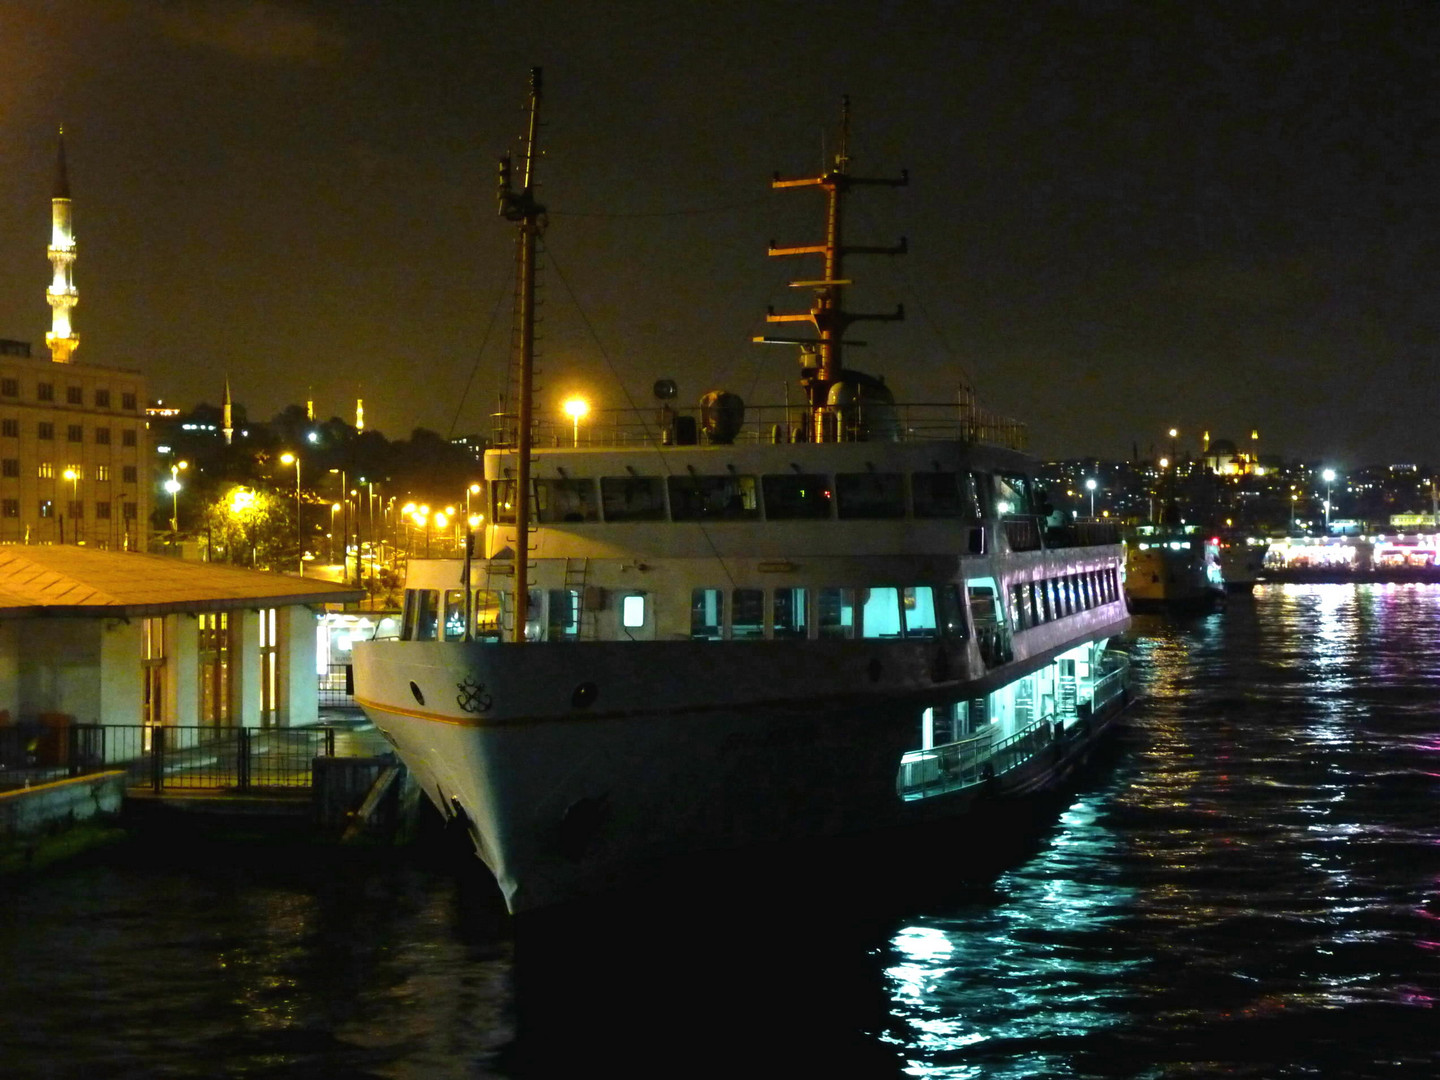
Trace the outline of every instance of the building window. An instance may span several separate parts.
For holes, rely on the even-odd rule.
[[[83,405],[83,388],[78,386],[67,386],[66,393],[67,404],[74,405]]]
[[[13,378],[0,379],[0,396],[11,397],[19,397],[19,391],[18,380]]]
[[[96,466],[96,472],[95,479],[98,481],[109,481],[110,477],[110,465],[101,464]]]
[[[129,447],[136,447],[136,433],[134,429],[126,429],[122,431],[122,446]]]
[[[19,423],[18,419],[6,419],[0,422],[0,436],[19,438]]]
[[[20,473],[20,464],[19,459],[13,458],[7,458],[0,462],[0,475],[7,477],[19,477]]]
[[[37,476],[42,479],[53,479],[54,475],[53,464],[50,462],[39,462],[37,470]]]
[[[54,387],[52,383],[37,383],[37,399],[42,402],[54,402]]]
[[[278,610],[271,608],[258,611],[260,676],[260,726],[265,727],[275,726],[278,718],[279,686],[279,651],[277,647],[278,628]]]
[[[53,500],[39,500],[39,516],[42,518],[48,518],[53,516]]]
[[[100,427],[95,430],[95,442],[99,445],[109,445],[111,441],[111,430],[107,427]]]
[[[67,425],[67,441],[74,443],[78,443],[83,442],[83,425],[75,424]]]
[[[123,511],[123,516],[125,520],[132,521],[136,519],[138,515],[137,510],[137,503],[129,501],[122,503]]]
[[[41,422],[37,424],[37,438],[41,440],[53,441],[54,437],[54,424],[51,422]]]
[[[132,465],[122,466],[122,482],[131,484],[137,483],[137,467]]]
[[[11,518],[19,518],[19,500],[15,498],[7,498],[0,501],[0,517]]]
[[[95,515],[97,519],[104,520],[109,520],[111,517],[111,503],[108,501],[98,501],[95,505]]]
[[[198,634],[200,682],[199,720],[201,724],[221,725],[230,721],[229,680],[230,628],[227,611],[198,614]]]
[[[96,389],[94,396],[94,403],[97,408],[109,408],[111,398],[109,389]]]
[[[164,724],[164,682],[165,650],[164,617],[144,618],[142,625],[142,640],[143,698],[142,721],[148,728]]]
[[[122,402],[122,409],[132,411],[136,410],[136,394],[133,392],[122,392],[121,398]]]

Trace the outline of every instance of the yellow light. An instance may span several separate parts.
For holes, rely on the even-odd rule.
[[[176,463],[175,468],[179,470],[183,470],[187,469],[189,464],[188,461],[182,460]]]
[[[434,524],[436,528],[444,529],[448,522],[448,518],[446,514],[442,513],[436,513],[434,517]]]
[[[342,508],[338,502],[331,505],[332,513],[337,512]]]
[[[576,421],[585,417],[589,411],[589,404],[584,398],[574,397],[563,402],[562,408],[565,414]]]
[[[401,508],[401,513],[404,515],[412,515],[417,509],[416,504],[412,502],[408,502]]]
[[[469,485],[469,490],[471,494],[477,494],[481,491],[481,487],[479,483],[473,483]]]
[[[254,501],[254,493],[242,488],[237,488],[232,494],[230,508],[232,513],[236,515],[242,515],[250,508]]]
[[[281,462],[287,465],[295,463],[296,458],[294,454],[289,452],[281,454]]]
[[[1159,466],[1162,470],[1169,466],[1169,459],[1163,457],[1159,459]]]
[[[468,519],[469,528],[473,530],[478,527],[483,520],[483,515],[477,515],[471,515]]]
[[[74,469],[66,469],[62,475],[65,480],[73,481],[77,479],[77,475]]]

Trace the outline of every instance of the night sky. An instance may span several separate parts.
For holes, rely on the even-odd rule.
[[[909,257],[852,259],[851,307],[878,312],[905,303],[907,322],[858,326],[851,365],[885,375],[901,401],[949,400],[967,379],[992,409],[1027,420],[1039,455],[1122,457],[1168,443],[1167,427],[1242,440],[1258,426],[1262,450],[1350,467],[1395,460],[1440,463],[1437,394],[1440,4],[1144,3],[422,3],[54,0],[0,5],[0,335],[44,345],[49,207],[57,124],[65,123],[78,243],[78,361],[143,369],[154,394],[180,405],[219,400],[227,372],[237,399],[261,419],[312,392],[320,415],[353,418],[353,398],[365,397],[367,424],[397,438],[422,425],[446,434],[485,431],[508,360],[513,234],[494,212],[495,159],[518,143],[529,67],[545,68],[542,198],[550,210],[539,409],[581,390],[600,408],[648,403],[655,378],[675,377],[684,402],[721,387],[757,404],[780,402],[795,366],[792,350],[751,345],[768,305],[797,310],[803,297],[784,282],[816,274],[813,263],[765,258],[765,244],[818,241],[821,198],[814,192],[770,192],[769,176],[815,173],[833,139],[842,94],[852,96],[854,172],[878,177],[909,169],[911,186],[860,192],[848,223],[852,243],[911,243]]]

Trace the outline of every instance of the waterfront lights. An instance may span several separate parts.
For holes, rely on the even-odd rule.
[[[588,414],[589,410],[588,402],[584,399],[579,397],[573,397],[563,402],[562,409],[566,415],[572,418],[573,424],[573,445],[578,448],[578,429],[580,420]]]
[[[1326,484],[1326,497],[1324,506],[1325,514],[1325,531],[1328,535],[1331,509],[1331,493],[1332,485],[1336,477],[1336,473],[1333,469],[1327,468],[1322,473],[1322,478]]]

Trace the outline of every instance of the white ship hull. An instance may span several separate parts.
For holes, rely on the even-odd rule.
[[[513,912],[543,907],[626,884],[665,859],[705,852],[847,835],[963,815],[981,795],[1030,792],[1056,784],[1100,736],[1119,697],[1081,726],[1073,724],[1042,752],[1003,762],[993,779],[975,775],[932,798],[903,798],[898,786],[902,759],[918,745],[921,714],[930,703],[984,691],[1002,676],[965,684],[935,680],[937,665],[961,669],[964,658],[937,660],[945,648],[934,643],[797,642],[793,643],[580,643],[554,646],[389,642],[357,647],[356,695],[432,799],[447,815],[464,819]],[[576,708],[577,690],[594,686],[589,703]],[[489,705],[484,717],[462,706]]]

